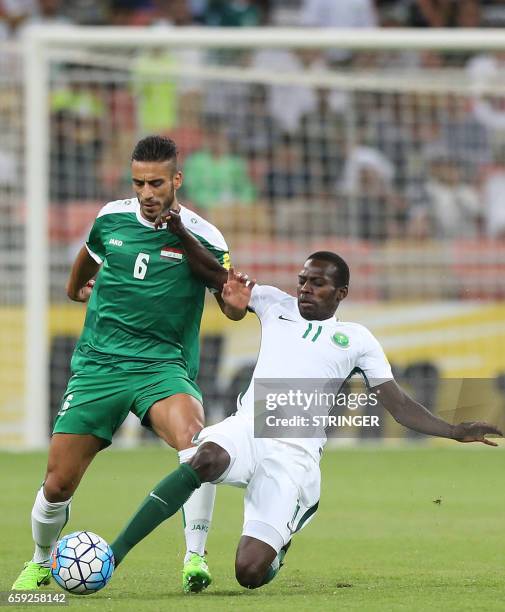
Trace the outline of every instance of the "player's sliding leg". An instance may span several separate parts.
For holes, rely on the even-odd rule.
[[[32,524],[32,532],[35,548],[32,560],[26,563],[24,569],[11,587],[15,590],[33,590],[50,582],[49,555],[68,519],[71,499],[85,471],[96,454],[106,446],[106,442],[92,435],[56,434],[51,438],[46,476],[43,486],[37,493],[31,516]]]
[[[193,492],[200,487],[201,482],[197,473],[190,465],[185,463],[158,483],[147,496],[123,530],[111,545],[114,555],[116,567],[120,564],[130,550],[150,533],[160,524],[178,511]]]
[[[156,528],[160,524],[178,511],[188,499],[192,493],[200,487],[201,483],[215,480],[224,473],[230,462],[230,457],[226,451],[216,444],[210,442],[202,444],[193,458],[187,463],[181,464],[178,469],[159,482],[156,486],[144,500],[137,511],[120,534],[111,545],[115,558],[116,566],[120,564],[130,550]]]
[[[244,526],[236,557],[236,579],[245,588],[257,588],[267,584],[274,579],[281,567],[290,544],[293,533],[307,525],[314,516],[317,509],[320,491],[320,475],[318,463],[303,449],[288,445],[280,441],[255,439],[254,444],[257,455],[257,460],[248,482],[244,502]]]
[[[212,517],[215,497],[215,486],[207,482],[201,485],[187,501],[183,507],[184,527],[186,546],[183,571],[183,591],[188,592],[199,592],[211,584],[211,577],[205,556],[205,547]],[[180,392],[156,403],[149,409],[148,416],[151,426],[156,433],[170,445],[179,451],[179,459],[181,464],[186,463],[193,457],[197,449],[192,444],[192,437],[204,427],[204,412],[201,404],[195,397]]]

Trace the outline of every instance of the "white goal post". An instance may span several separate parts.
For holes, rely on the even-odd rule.
[[[497,29],[481,30],[418,30],[396,29],[356,30],[263,28],[175,28],[168,30],[153,28],[101,28],[62,26],[54,27],[36,26],[27,29],[23,38],[24,58],[25,132],[26,236],[25,284],[26,288],[25,353],[26,372],[24,444],[25,448],[40,448],[47,444],[49,429],[47,414],[49,382],[48,378],[49,348],[48,342],[49,266],[48,216],[49,198],[49,93],[50,65],[54,57],[77,57],[92,47],[105,56],[109,48],[130,50],[154,48],[253,49],[346,49],[354,51],[421,50],[460,51],[479,53],[486,51],[505,50],[505,31]],[[354,77],[330,73],[305,76],[269,73],[239,68],[237,78],[262,78],[264,82],[299,82],[316,84],[320,82],[338,84],[339,79]],[[493,85],[493,91],[505,94],[505,88],[502,83]],[[191,67],[181,67],[179,71],[191,71]],[[232,80],[234,67],[227,69]]]

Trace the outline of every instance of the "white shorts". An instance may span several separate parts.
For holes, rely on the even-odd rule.
[[[320,493],[320,471],[319,464],[308,451],[280,440],[254,438],[253,425],[248,419],[236,413],[218,424],[206,427],[198,433],[193,442],[198,445],[208,442],[214,442],[226,450],[231,459],[228,469],[216,482],[247,488],[244,503],[244,522],[242,534],[264,541],[277,551],[289,542],[293,534],[305,526],[314,516],[318,505]]]

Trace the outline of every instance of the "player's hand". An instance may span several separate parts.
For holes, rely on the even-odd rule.
[[[223,286],[222,295],[223,300],[227,305],[240,310],[247,308],[251,297],[251,293],[252,289],[256,283],[256,279],[250,280],[247,274],[239,272],[237,274],[232,266],[228,271],[228,277],[226,282]]]
[[[167,226],[167,230],[176,235],[182,234],[186,230],[181,220],[179,212],[169,209],[161,211],[154,223],[155,229],[160,229],[165,222]]]
[[[484,444],[497,447],[499,445],[495,442],[486,438],[487,435],[495,435],[500,437],[504,437],[502,431],[495,427],[485,422],[464,422],[455,426],[455,433],[454,438],[460,442],[464,443],[473,442],[480,442]]]
[[[95,283],[95,279],[90,279],[85,286],[80,289],[78,293],[75,301],[86,303],[89,299],[93,290]]]

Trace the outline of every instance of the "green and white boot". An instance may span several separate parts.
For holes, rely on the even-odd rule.
[[[183,591],[186,593],[199,593],[208,587],[211,583],[212,579],[206,560],[205,556],[201,556],[196,553],[192,553],[190,559],[185,564],[183,568]]]
[[[25,563],[24,568],[10,589],[15,590],[37,590],[40,586],[49,584],[51,580],[51,571],[49,567],[31,561]]]

